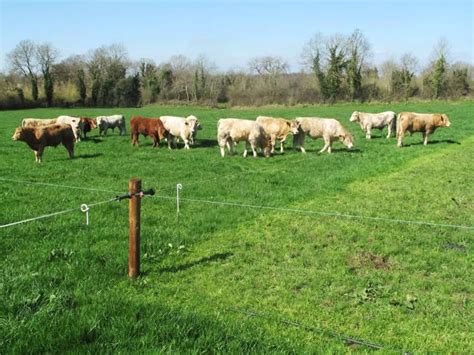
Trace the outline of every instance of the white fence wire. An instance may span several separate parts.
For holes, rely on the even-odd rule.
[[[188,185],[182,184],[176,184],[176,196],[171,196],[155,195],[151,197],[162,199],[176,200],[177,213],[179,214],[180,210],[180,201],[184,201],[194,203],[209,204],[233,207],[270,210],[288,213],[297,213],[301,214],[364,220],[377,221],[391,223],[419,225],[444,228],[450,228],[470,230],[474,230],[474,226],[444,223],[438,223],[430,221],[410,220],[384,216],[370,216],[358,215],[333,211],[321,211],[302,209],[250,204],[236,201],[232,202],[189,198],[181,197],[181,190]],[[97,192],[110,193],[117,195],[120,194],[115,191],[99,188],[92,188],[66,185],[31,181],[19,180],[0,177],[0,181],[14,182],[18,183],[38,185],[71,189],[79,189]],[[80,207],[56,212],[2,225],[0,227],[3,228],[67,213],[75,211],[81,211]],[[88,208],[109,202],[116,201],[116,197],[111,199],[86,205]]]

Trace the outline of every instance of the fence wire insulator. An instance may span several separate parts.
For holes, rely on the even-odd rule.
[[[181,191],[183,187],[181,183],[178,183],[176,186],[176,198],[177,210],[177,214],[179,214],[179,201],[180,197],[179,195],[180,189]]]
[[[90,209],[88,205],[86,204],[82,204],[80,208],[83,213],[85,213],[86,217],[86,225],[89,225],[89,211]]]
[[[151,188],[150,189],[133,194],[133,196],[143,197],[146,196],[151,196],[155,195],[155,189]],[[121,195],[116,196],[115,199],[116,201],[120,201],[124,199],[129,199],[132,197],[132,193],[131,195],[129,191],[128,193]]]

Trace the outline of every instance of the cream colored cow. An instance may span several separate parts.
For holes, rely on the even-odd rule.
[[[275,146],[277,139],[280,143],[280,153],[283,153],[284,149],[284,143],[286,139],[289,134],[298,134],[298,124],[296,121],[292,121],[280,118],[276,118],[264,116],[257,116],[256,122],[263,127],[266,133],[270,136],[271,142],[271,153],[274,153],[275,149]]]
[[[303,153],[305,153],[304,144],[305,137],[306,135],[314,139],[322,137],[325,143],[324,147],[320,151],[320,153],[326,152],[331,153],[331,146],[333,141],[338,140],[342,142],[347,148],[351,149],[353,146],[353,137],[337,120],[328,118],[304,117],[299,117],[295,119],[299,125],[299,133],[295,135],[293,145],[300,148]]]

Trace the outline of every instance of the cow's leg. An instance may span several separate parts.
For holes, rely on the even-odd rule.
[[[391,129],[392,123],[390,122],[387,127],[388,127],[388,133],[386,138],[388,139],[392,136],[391,135],[392,131],[391,133],[392,127]]]
[[[280,141],[280,153],[284,153],[284,139]]]
[[[42,156],[44,149],[44,147],[40,147],[36,153],[37,161],[39,163],[43,162],[42,161]]]
[[[397,147],[402,147],[403,143],[404,131],[400,129],[399,133],[398,131],[397,134]]]
[[[38,155],[38,151],[34,150],[35,158],[35,162],[39,162]]]
[[[426,132],[423,132],[424,143],[422,143],[426,146],[428,142],[428,136],[430,132],[428,131],[424,131]]]
[[[369,139],[370,141],[371,137],[371,127],[370,125],[366,127],[366,139]]]
[[[249,143],[247,141],[245,144],[244,154],[243,152],[243,157],[246,157],[247,155],[247,151],[249,147]]]
[[[226,145],[230,153],[229,142],[228,140],[224,138],[219,138],[218,136],[218,143],[220,150],[221,157],[224,157],[225,155],[225,149]]]
[[[190,149],[189,145],[189,141],[186,137],[186,139],[184,139],[185,149],[189,149],[188,150]]]
[[[330,155],[331,151],[331,146],[332,144],[331,137],[330,137],[326,136],[328,137],[323,137],[325,144],[323,148],[320,152],[323,153],[321,152],[327,151]]]
[[[253,157],[255,158],[257,157],[257,153],[255,143],[251,143],[251,148],[253,153]]]
[[[68,152],[69,158],[69,159],[73,159],[74,157],[74,144],[69,144],[65,145],[65,146]]]
[[[271,142],[271,154],[274,154],[276,142],[276,138],[275,136],[271,136],[270,138]]]

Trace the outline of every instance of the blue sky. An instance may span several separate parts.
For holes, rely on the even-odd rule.
[[[85,54],[89,50],[105,44],[120,43],[127,48],[132,59],[149,58],[161,63],[177,53],[193,58],[204,54],[222,70],[239,67],[246,68],[248,60],[255,56],[272,55],[280,56],[289,62],[291,70],[296,71],[301,68],[301,54],[304,44],[317,32],[332,34],[337,32],[348,34],[358,27],[371,42],[373,55],[372,61],[378,64],[389,58],[399,58],[403,53],[411,52],[424,64],[429,60],[434,44],[443,36],[450,44],[451,59],[474,63],[473,34],[473,0],[431,1],[427,0],[399,1],[350,0],[328,1],[233,0],[227,1],[208,0],[124,1],[48,1],[0,0],[0,68],[5,69],[5,56],[20,40],[29,39],[38,42],[49,42],[59,49],[62,58],[75,54]]]

